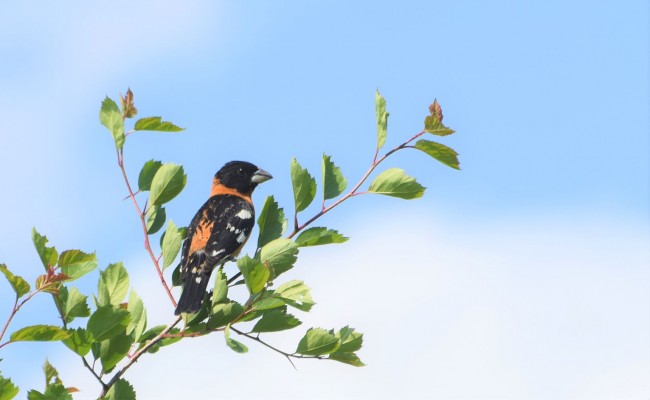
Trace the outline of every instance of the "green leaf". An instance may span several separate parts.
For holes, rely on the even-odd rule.
[[[328,359],[334,360],[340,362],[358,367],[366,366],[362,361],[361,361],[357,355],[353,353],[337,351],[329,355]]]
[[[149,131],[172,132],[178,132],[184,130],[184,128],[179,127],[170,122],[162,121],[162,117],[146,117],[138,120],[135,124],[134,129],[137,131]]]
[[[310,289],[303,281],[297,280],[291,280],[279,286],[274,292],[274,296],[289,305],[304,311],[309,311],[315,303],[312,298],[310,293]]]
[[[186,184],[187,178],[182,166],[171,163],[164,164],[157,170],[151,183],[149,202],[150,206],[165,204],[170,201],[182,191]]]
[[[102,398],[102,400],[136,400],[136,394],[132,386],[127,381],[123,379],[119,379],[108,391],[105,397]]]
[[[350,238],[341,235],[338,231],[321,227],[312,227],[300,233],[295,240],[296,244],[301,247],[321,245],[336,243],[345,243]]]
[[[62,273],[70,278],[70,280],[75,280],[97,268],[98,263],[97,258],[95,253],[85,253],[79,250],[67,250],[62,252],[59,258],[58,263]]]
[[[256,323],[251,332],[273,332],[291,329],[303,323],[294,316],[286,313],[286,307],[283,309],[274,309],[263,314],[261,319]]]
[[[295,209],[296,213],[302,211],[308,207],[315,197],[316,191],[316,180],[311,176],[307,170],[302,168],[294,157],[291,162],[290,169],[294,195]]]
[[[5,378],[0,375],[0,400],[10,400],[14,398],[19,392],[19,388],[13,384],[10,378]]]
[[[102,103],[99,116],[101,124],[105,126],[110,131],[113,136],[116,147],[120,151],[123,147],[125,139],[122,115],[116,103],[107,96]]]
[[[126,334],[132,336],[135,341],[138,341],[139,337],[142,335],[146,328],[147,322],[147,314],[143,302],[134,289],[131,288],[127,310],[131,315],[131,319],[126,329]]]
[[[180,250],[184,236],[183,228],[178,228],[170,218],[162,242],[162,246],[163,262],[162,266],[163,270],[170,266],[176,258]]]
[[[121,261],[109,265],[105,271],[100,272],[100,277],[98,285],[98,306],[104,306],[108,305],[119,306],[125,298],[129,288],[129,276]]]
[[[133,343],[133,339],[129,336],[125,335],[120,335],[101,342],[100,351],[100,358],[104,372],[109,372],[125,357]]]
[[[237,266],[242,273],[247,287],[251,294],[257,294],[264,288],[270,276],[270,272],[268,267],[259,261],[246,256],[237,259]]]
[[[248,352],[248,348],[242,343],[236,340],[230,338],[230,325],[227,325],[225,331],[224,329],[224,334],[227,345],[234,351],[238,353],[244,353]]]
[[[323,180],[323,192],[325,200],[334,198],[340,195],[344,191],[347,186],[347,180],[343,175],[340,168],[333,163],[330,156],[323,154],[322,166]]]
[[[63,343],[74,352],[79,355],[83,357],[90,351],[93,340],[92,332],[80,327],[76,329],[68,329],[67,331],[70,335],[68,338],[63,340]]]
[[[225,273],[223,272],[223,268],[219,268],[216,272],[213,294],[212,295],[212,306],[217,305],[215,304],[223,303],[227,301],[228,288],[227,277]]]
[[[339,340],[340,347],[339,350],[341,352],[353,352],[357,351],[362,347],[363,339],[363,334],[357,332],[352,328],[348,326],[340,329],[336,334],[336,336]]]
[[[95,342],[99,342],[118,335],[123,332],[124,332],[130,321],[130,313],[126,310],[117,308],[110,305],[98,307],[92,314],[89,319],[87,325],[87,329],[92,333]]]
[[[156,173],[160,168],[163,162],[152,160],[146,162],[143,166],[140,172],[138,180],[138,186],[140,191],[146,191],[150,190],[152,181]]]
[[[339,342],[333,332],[334,331],[329,331],[319,328],[310,328],[299,342],[296,352],[297,353],[305,355],[311,355],[318,356],[333,353],[339,348]]]
[[[285,217],[284,210],[279,207],[273,196],[268,196],[265,202],[257,222],[259,227],[258,246],[256,247],[261,248],[271,241],[280,237],[287,228],[288,222]]]
[[[263,247],[260,252],[260,259],[262,263],[272,268],[273,278],[274,278],[292,268],[297,259],[298,249],[298,245],[289,239],[283,238],[279,238],[270,242]]]
[[[51,365],[47,359],[46,358],[43,368],[45,375],[45,377],[46,385],[50,386],[49,385],[58,383],[62,383],[62,382],[59,376],[58,372],[55,367]]]
[[[221,303],[217,304],[212,307],[211,314],[207,324],[207,328],[211,330],[225,326],[233,321],[240,315],[245,311],[242,305],[236,302],[232,301],[227,303]]]
[[[10,338],[10,342],[27,341],[57,341],[65,339],[69,337],[69,335],[67,331],[57,326],[49,325],[33,325],[18,330],[12,333]]]
[[[152,205],[147,211],[147,233],[150,235],[154,234],[160,230],[164,224],[166,217],[166,213],[165,208],[158,205]]]
[[[375,99],[375,103],[377,126],[377,150],[383,147],[385,143],[387,135],[387,122],[389,114],[386,110],[386,101],[377,89]]]
[[[455,133],[455,131],[443,125],[441,121],[434,115],[430,115],[425,118],[424,124],[426,132],[439,136],[446,136]]]
[[[90,310],[87,303],[87,297],[79,292],[79,290],[74,287],[70,287],[62,286],[59,291],[59,299],[60,299],[63,316],[66,323],[70,323],[77,317],[88,317],[90,314]]]
[[[460,169],[459,166],[458,154],[456,151],[449,147],[439,143],[422,139],[416,142],[415,148],[420,150],[437,160],[446,165],[452,168],[456,169]]]
[[[60,383],[55,384],[47,385],[44,393],[41,393],[35,390],[30,390],[27,395],[27,400],[73,400],[72,396],[66,387]]]
[[[279,307],[283,307],[286,303],[279,298],[275,296],[275,290],[267,290],[262,294],[262,298],[255,301],[253,308],[256,311],[260,311],[277,308]]]
[[[32,240],[46,270],[50,267],[52,267],[56,265],[58,257],[58,253],[54,247],[47,247],[48,240],[46,236],[43,236],[38,233],[34,227],[32,230]]]
[[[0,270],[4,275],[9,282],[16,294],[18,299],[19,298],[30,292],[30,286],[22,277],[15,275],[9,270],[5,264],[0,264]]]
[[[421,186],[414,178],[406,175],[403,170],[397,168],[393,168],[385,171],[375,178],[368,190],[369,192],[396,197],[404,199],[413,199],[421,197],[424,193],[425,187]]]

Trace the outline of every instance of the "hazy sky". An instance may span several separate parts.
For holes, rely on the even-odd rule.
[[[244,339],[251,351],[239,356],[226,347],[220,334],[185,342],[141,359],[126,375],[141,398],[233,398],[594,399],[647,399],[650,395],[649,47],[648,4],[644,1],[515,2],[511,1],[381,2],[163,2],[66,3],[6,2],[0,5],[0,175],[4,190],[0,200],[0,261],[32,282],[42,270],[29,236],[33,225],[61,250],[75,248],[97,252],[101,268],[122,259],[150,313],[150,326],[171,321],[172,312],[143,249],[137,217],[125,195],[110,134],[98,122],[99,105],[106,95],[115,99],[130,86],[141,116],[159,115],[188,129],[180,134],[139,133],[127,139],[125,155],[129,174],[135,181],[141,165],[151,158],[183,164],[189,179],[185,190],[166,210],[178,225],[186,225],[207,196],[212,175],[225,161],[244,158],[271,172],[276,178],[256,190],[256,204],[272,193],[286,210],[293,208],[288,165],[293,156],[318,177],[323,152],[339,164],[352,185],[364,174],[375,152],[374,91],[380,88],[390,113],[387,149],[417,133],[434,97],[442,104],[446,123],[458,133],[440,140],[459,151],[462,171],[451,170],[419,153],[400,152],[383,167],[402,167],[429,189],[423,199],[411,201],[369,195],[353,199],[319,222],[352,237],[347,244],[302,250],[298,264],[286,277],[306,280],[318,304],[295,332],[268,336],[269,341],[291,352],[307,326],[338,328],[348,324],[365,333],[362,368],[309,360],[297,363],[298,371],[278,355]],[[0,350],[0,370],[24,391],[44,386],[40,367],[46,357],[59,369],[65,384],[83,389],[75,398],[91,399],[100,389],[63,344],[12,344]],[[10,331],[32,323],[57,323],[51,299],[41,295],[14,320]],[[14,294],[6,283],[0,283],[0,324],[4,324]],[[97,272],[75,283],[86,295],[96,290]]]

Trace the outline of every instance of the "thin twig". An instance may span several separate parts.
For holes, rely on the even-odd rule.
[[[85,358],[86,357],[81,356],[84,365],[98,381],[102,386],[103,390],[108,390],[108,387],[106,383],[104,383],[100,376],[95,372],[94,368],[90,366]]]

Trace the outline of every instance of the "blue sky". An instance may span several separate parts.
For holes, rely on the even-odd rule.
[[[177,224],[186,224],[207,196],[212,175],[226,160],[246,158],[276,176],[255,193],[257,203],[272,193],[287,210],[292,207],[288,166],[294,156],[317,176],[324,151],[341,167],[351,183],[357,181],[372,160],[375,140],[374,91],[380,88],[390,113],[387,149],[418,132],[433,97],[442,103],[446,123],[458,132],[443,141],[460,152],[462,172],[449,169],[418,153],[398,153],[385,167],[402,167],[428,188],[425,198],[411,202],[370,196],[353,199],[321,222],[352,237],[346,245],[304,251],[292,277],[306,279],[319,305],[305,319],[305,325],[336,327],[349,324],[366,333],[363,370],[325,363],[300,363],[296,373],[284,360],[251,343],[248,356],[235,355],[217,339],[194,341],[160,353],[160,362],[143,360],[127,376],[143,399],[190,391],[185,383],[162,385],[168,375],[187,378],[189,362],[198,362],[216,386],[209,392],[251,397],[389,398],[404,394],[414,398],[647,398],[650,394],[650,298],[648,10],[647,2],[353,2],[166,2],[66,4],[3,3],[0,7],[0,150],[0,172],[5,192],[0,198],[0,261],[32,281],[41,270],[29,236],[34,225],[60,249],[77,248],[97,252],[101,267],[123,259],[157,324],[170,319],[143,248],[136,217],[124,194],[111,138],[97,120],[101,100],[132,88],[140,116],[159,115],[188,129],[180,134],[139,133],[127,139],[126,164],[134,180],[142,163],[152,158],[183,164],[188,174],[187,188],[166,210]],[[42,386],[41,373],[27,368],[47,357],[63,372],[65,383],[83,388],[80,399],[95,396],[98,389],[60,345],[12,345],[2,350],[2,371],[25,389]],[[43,298],[15,321],[13,328],[38,321],[36,314],[53,315],[49,299]],[[259,367],[266,371],[253,389],[242,376]],[[78,284],[87,295],[93,291],[95,275]],[[9,287],[0,283],[0,305],[9,303]],[[297,339],[286,334],[276,342],[292,348]]]

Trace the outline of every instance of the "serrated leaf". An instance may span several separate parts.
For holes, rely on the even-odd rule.
[[[138,180],[138,187],[140,191],[146,191],[150,190],[152,181],[156,173],[160,168],[163,162],[152,160],[146,162],[143,166],[140,172]]]
[[[171,132],[178,132],[184,130],[184,128],[179,127],[172,123],[167,121],[162,121],[162,117],[146,117],[138,120],[135,124],[134,129],[137,131],[148,131]]]
[[[270,273],[269,267],[258,260],[245,256],[237,259],[237,266],[242,273],[247,287],[251,294],[257,294],[264,288],[271,274]]]
[[[136,400],[136,394],[131,384],[123,379],[119,379],[108,391],[105,397],[102,398],[102,400]]]
[[[68,329],[67,331],[70,336],[66,339],[63,340],[63,343],[74,352],[79,355],[83,357],[90,351],[93,340],[93,337],[91,332],[81,327],[76,329]]]
[[[132,336],[136,342],[144,332],[147,324],[147,314],[143,302],[134,289],[131,288],[127,309],[131,315],[131,319],[126,329],[126,334]]]
[[[389,114],[386,110],[386,101],[377,89],[375,99],[375,106],[377,125],[377,150],[383,147],[385,143],[387,135],[387,122]]]
[[[340,329],[336,334],[336,336],[339,340],[340,346],[339,351],[344,352],[353,352],[357,351],[362,347],[363,339],[363,334],[357,332],[352,328],[348,326]]]
[[[342,235],[338,231],[321,227],[312,227],[300,233],[295,240],[296,244],[301,247],[321,245],[346,242],[349,238]]]
[[[129,286],[129,278],[128,273],[122,263],[118,262],[109,265],[106,270],[100,272],[100,277],[98,285],[98,306],[104,306],[109,305],[118,306],[121,304],[128,292]]]
[[[340,362],[354,366],[362,367],[366,365],[361,361],[357,355],[353,353],[337,351],[329,355],[328,359],[334,360]]]
[[[46,271],[47,271],[49,267],[56,265],[58,257],[58,253],[54,247],[47,247],[48,240],[46,236],[43,236],[38,233],[34,227],[32,230],[32,240],[44,266]]]
[[[310,289],[303,281],[297,280],[291,280],[279,286],[274,293],[274,297],[279,299],[286,303],[286,304],[304,311],[309,311],[315,303],[312,298],[310,293]]]
[[[227,275],[223,272],[223,268],[219,268],[216,272],[214,287],[212,297],[212,306],[217,304],[226,302],[227,298],[228,290]]]
[[[106,340],[102,341],[100,347],[100,358],[104,372],[109,372],[126,356],[133,343],[132,337],[125,335],[119,335]]]
[[[162,267],[164,271],[169,266],[170,266],[176,258],[180,250],[183,239],[183,230],[177,227],[170,218],[162,242],[162,248],[163,260]]]
[[[102,103],[99,116],[101,124],[107,128],[112,135],[117,149],[121,150],[123,147],[125,139],[122,115],[116,103],[107,96]]]
[[[30,285],[20,276],[15,275],[9,270],[5,264],[0,264],[0,272],[2,272],[10,284],[16,294],[18,299],[19,298],[30,292]]]
[[[252,308],[257,311],[262,311],[276,308],[285,306],[286,303],[279,298],[280,297],[275,297],[275,290],[266,290],[263,294],[261,299],[256,300]]]
[[[74,280],[94,270],[98,264],[97,258],[95,253],[85,253],[79,250],[67,250],[62,252],[58,260],[58,264],[63,274],[69,277],[70,280]]]
[[[165,204],[170,201],[180,193],[186,185],[187,177],[182,166],[171,163],[164,164],[157,170],[151,183],[149,202],[150,206]]]
[[[46,358],[43,368],[45,375],[46,386],[47,385],[49,385],[57,383],[61,383],[58,372],[55,367],[51,365],[47,359]]]
[[[290,169],[293,189],[295,206],[295,211],[298,212],[302,211],[308,207],[315,197],[316,191],[316,182],[306,169],[302,168],[294,157],[291,162]]]
[[[137,114],[137,110],[134,105],[134,97],[132,91],[128,88],[125,96],[120,95],[121,104],[124,118],[132,118]]]
[[[347,180],[343,175],[340,168],[333,163],[330,156],[323,154],[322,164],[323,184],[323,191],[324,199],[326,200],[334,198],[340,195],[344,191],[347,186]]]
[[[18,330],[12,333],[10,337],[10,342],[27,341],[57,341],[65,339],[69,337],[69,335],[67,331],[57,326],[49,325],[33,325]]]
[[[157,205],[149,207],[147,211],[147,234],[151,235],[157,233],[162,227],[166,219],[166,213],[165,208]]]
[[[369,192],[396,197],[404,199],[413,199],[421,197],[424,194],[425,188],[418,183],[414,178],[406,175],[403,170],[397,168],[393,168],[385,171],[375,178],[368,190]]]
[[[77,317],[88,317],[90,314],[90,310],[87,303],[87,297],[79,292],[79,290],[74,287],[70,287],[62,286],[59,291],[59,296],[64,320],[68,323],[72,322]]]
[[[339,346],[338,340],[332,331],[328,331],[320,328],[310,328],[300,341],[296,350],[296,353],[307,355],[312,355],[317,356],[329,354],[335,352]]]
[[[285,217],[284,210],[279,207],[273,196],[268,196],[265,202],[257,222],[259,227],[258,246],[256,247],[261,248],[271,241],[280,237],[286,229],[288,222]]]
[[[283,309],[274,309],[267,312],[263,313],[262,317],[253,328],[251,332],[273,332],[291,329],[303,323],[294,316],[286,313],[286,307]]]
[[[429,133],[440,136],[444,136],[449,135],[454,133],[455,131],[449,128],[442,124],[443,117],[442,110],[436,98],[433,103],[429,107],[430,116],[429,114],[425,119],[424,124],[425,128],[424,130]]]
[[[45,392],[41,393],[35,390],[30,390],[27,394],[27,400],[74,400],[67,388],[61,383],[46,386]]]
[[[5,378],[0,375],[0,400],[10,400],[14,398],[19,392],[19,387],[15,386],[10,378]]]
[[[420,150],[437,160],[446,165],[452,168],[456,169],[460,169],[459,166],[458,154],[456,151],[449,147],[437,142],[421,139],[415,143],[415,148]]]
[[[236,302],[232,301],[227,303],[220,303],[213,306],[212,308],[210,317],[207,323],[207,328],[211,330],[219,328],[225,326],[233,321],[240,315],[244,312],[243,306]]]
[[[95,342],[99,342],[118,335],[123,332],[124,332],[129,323],[131,318],[130,313],[126,310],[109,305],[107,306],[99,306],[91,315],[88,321],[87,328],[92,334]]]
[[[298,245],[289,239],[283,238],[278,238],[266,244],[260,251],[260,259],[262,263],[272,268],[272,278],[275,278],[281,274],[292,268],[297,259],[298,249]]]
[[[248,352],[248,348],[242,343],[236,340],[230,338],[230,325],[227,325],[225,330],[224,331],[224,335],[227,345],[234,351],[238,353],[244,353]]]

